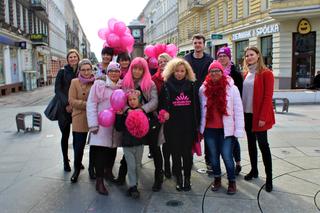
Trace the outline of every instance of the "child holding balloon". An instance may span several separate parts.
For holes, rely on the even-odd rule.
[[[120,64],[111,61],[107,68],[107,76],[106,80],[96,80],[90,91],[87,103],[87,117],[89,129],[92,134],[91,135],[89,144],[95,151],[96,177],[96,189],[100,194],[107,195],[108,193],[103,181],[105,166],[108,177],[112,177],[112,168],[115,160],[117,149],[121,142],[121,134],[115,130],[113,124],[115,119],[115,115],[114,111],[119,110],[120,106],[125,104],[125,99],[121,101],[125,97],[124,92],[122,96],[120,90],[121,85],[120,74]],[[113,103],[112,101],[115,96],[119,100],[118,103]],[[116,96],[113,94],[116,90],[120,95]]]

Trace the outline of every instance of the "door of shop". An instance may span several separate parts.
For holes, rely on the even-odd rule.
[[[312,85],[312,81],[314,77],[315,71],[315,55],[316,37],[316,33],[311,31],[308,35],[304,35],[297,33],[293,33],[293,45],[292,68],[292,88],[308,88]]]

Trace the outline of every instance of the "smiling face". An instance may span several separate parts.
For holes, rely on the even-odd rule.
[[[218,56],[218,61],[223,65],[221,66],[225,67],[229,64],[230,60],[230,59],[226,54],[222,53],[221,52]]]
[[[204,45],[204,41],[203,39],[199,39],[195,38],[193,39],[193,43],[194,51],[197,53],[201,53],[204,51],[205,43]]]
[[[222,71],[219,69],[216,68],[212,69],[209,71],[211,79],[215,82],[216,81],[220,80],[222,76]]]
[[[181,64],[177,66],[173,74],[174,74],[174,76],[177,80],[181,80],[185,78],[187,73],[185,66],[182,64]]]
[[[247,64],[250,65],[256,64],[258,62],[259,56],[255,51],[251,50],[247,50],[245,53],[245,59]]]
[[[77,66],[78,62],[79,64],[79,59],[77,54],[75,53],[70,53],[67,59],[68,64],[72,67]]]
[[[300,34],[308,34],[311,30],[311,26],[308,20],[306,19],[302,19],[299,21],[298,28],[299,29],[297,29]]]
[[[123,69],[127,69],[129,67],[130,61],[128,60],[120,59],[119,62],[121,68]]]
[[[136,95],[129,95],[128,98],[128,105],[132,108],[138,108],[140,104],[139,101],[139,97]]]
[[[109,64],[110,63],[112,59],[112,55],[110,55],[106,53],[107,54],[103,54],[102,57],[102,63],[107,64]]]
[[[136,80],[141,79],[144,73],[144,72],[143,68],[139,67],[133,67],[132,72],[133,79]]]
[[[121,74],[119,70],[109,70],[107,74],[109,78],[112,82],[117,83],[120,78]]]
[[[92,76],[92,68],[89,64],[85,64],[80,67],[80,72],[82,77],[88,79]]]

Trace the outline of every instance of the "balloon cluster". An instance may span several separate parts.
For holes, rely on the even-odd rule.
[[[125,23],[121,21],[117,21],[116,19],[112,18],[108,20],[108,28],[103,28],[98,31],[98,36],[103,40],[105,40],[104,47],[109,47],[113,48],[116,55],[120,53],[127,52],[129,53],[132,52],[134,43],[134,39],[128,27],[126,27]]]
[[[114,90],[110,98],[110,100],[111,108],[101,111],[98,116],[98,124],[104,127],[109,127],[113,125],[115,121],[115,112],[116,112],[120,110],[125,106],[127,99],[126,95],[123,90],[120,89]]]
[[[157,68],[158,62],[158,60],[157,59],[160,54],[165,53],[166,53],[172,57],[175,57],[177,53],[178,49],[175,44],[167,44],[169,45],[163,44],[157,44],[155,45],[147,45],[144,51],[144,53],[147,57],[148,55],[148,63],[150,68]]]

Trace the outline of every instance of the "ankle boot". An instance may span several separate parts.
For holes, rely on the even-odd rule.
[[[177,176],[176,179],[176,190],[178,191],[182,191],[183,189],[183,181],[182,176]]]
[[[155,179],[154,183],[152,187],[152,191],[156,192],[160,191],[162,186],[163,180],[163,171],[159,172],[158,171],[155,175]]]
[[[274,189],[273,188],[272,178],[267,177],[266,180],[265,186],[265,190],[268,192],[270,192]]]
[[[244,179],[248,181],[254,179],[252,178],[257,178],[258,176],[258,171],[255,171],[251,170],[248,174],[244,176]]]
[[[220,189],[221,185],[221,177],[215,177],[213,184],[211,186],[211,190],[214,191],[218,191]]]
[[[234,181],[229,181],[228,190],[227,189],[227,194],[232,195],[236,193],[236,182]]]
[[[94,168],[95,167],[89,167],[88,170],[90,179],[96,179],[96,174]]]
[[[105,187],[103,180],[103,178],[99,177],[100,178],[96,178],[96,191],[99,193],[103,195],[108,195],[108,191],[107,190]]]
[[[65,161],[64,162],[64,171],[69,172],[71,171],[71,168],[68,160],[67,160]]]
[[[80,173],[80,169],[75,169],[73,174],[71,178],[71,181],[72,183],[76,183],[78,179],[78,177]]]
[[[190,176],[185,176],[184,181],[184,188],[183,186],[184,191],[190,191],[191,189],[191,187]]]
[[[115,181],[116,183],[115,178],[112,172],[112,169],[108,168],[105,170],[105,179],[115,183]]]

